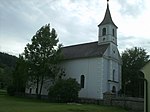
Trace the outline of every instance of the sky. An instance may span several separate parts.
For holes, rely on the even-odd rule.
[[[0,51],[3,52],[18,56],[20,54],[24,52],[24,48],[27,43],[31,43],[32,38],[41,27],[49,23],[50,23],[51,28],[54,28],[58,34],[59,42],[63,44],[63,46],[67,46],[77,44],[98,41],[98,29],[97,25],[103,20],[107,5],[107,0],[0,0]],[[118,27],[118,48],[120,53],[127,49],[134,47],[141,47],[145,49],[150,55],[150,0],[109,0],[109,5],[112,18],[114,22]]]

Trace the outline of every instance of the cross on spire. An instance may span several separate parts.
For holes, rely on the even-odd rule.
[[[109,8],[109,2],[108,4],[109,0],[107,0],[107,7],[103,21],[97,26],[109,24],[111,24],[115,26],[117,29],[117,27],[114,23],[112,19],[111,14]]]
[[[109,0],[107,0],[107,4],[109,4]]]

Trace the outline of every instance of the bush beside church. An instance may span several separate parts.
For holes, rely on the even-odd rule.
[[[50,100],[50,101],[57,102],[73,102],[77,101],[79,92],[81,88],[80,89],[80,84],[78,84],[78,82],[74,79],[71,78],[67,79],[59,79],[54,85],[49,88],[49,91],[48,96]]]

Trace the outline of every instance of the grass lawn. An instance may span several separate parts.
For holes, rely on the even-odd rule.
[[[67,104],[61,103],[63,104],[55,103],[51,103],[43,102],[38,100],[28,99],[12,97],[5,95],[0,95],[0,112],[128,112],[122,109],[117,107],[105,106],[96,105],[80,104]]]

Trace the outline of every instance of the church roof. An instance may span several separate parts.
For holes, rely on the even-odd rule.
[[[109,8],[109,4],[107,2],[107,7],[103,21],[97,26],[109,24],[111,24],[115,26],[117,28],[118,28],[114,23],[112,19],[111,14]]]
[[[71,46],[65,47],[62,48],[62,52],[64,57],[64,59],[74,59],[81,58],[96,57],[102,57],[102,56],[106,50],[108,48],[109,44],[98,45],[98,42],[93,42],[89,43],[81,44]]]

